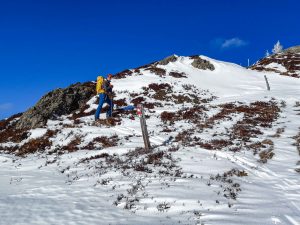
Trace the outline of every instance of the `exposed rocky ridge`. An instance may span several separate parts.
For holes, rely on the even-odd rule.
[[[267,71],[274,72],[278,73],[282,75],[294,77],[299,78],[300,76],[300,46],[296,46],[287,49],[282,52],[275,54],[271,55],[260,60],[249,68],[253,70],[263,71]]]
[[[159,67],[160,66],[165,66],[172,62],[176,62],[177,61],[179,57],[176,55],[171,55],[159,61],[156,61],[136,68],[131,70],[127,69],[118,73],[114,74],[114,79],[120,79],[128,77],[126,76],[130,76],[134,73],[141,74],[141,70],[148,70],[157,75],[162,76],[171,75],[169,76],[179,77],[184,77],[181,75],[176,74],[175,76],[174,75],[174,71],[167,74],[165,70]],[[188,57],[194,60],[191,64],[194,67],[198,69],[205,70],[211,70],[211,71],[215,70],[215,69],[214,65],[207,60],[203,59],[198,55]]]
[[[207,60],[201,58],[200,56],[196,55],[197,56],[193,56],[190,58],[194,59],[194,60],[191,65],[196,68],[204,70],[209,70],[213,71],[215,68],[213,64],[212,64]]]
[[[158,64],[161,65],[166,65],[171,62],[176,62],[178,57],[176,55],[172,55],[168,57],[167,57],[160,61],[158,61]]]
[[[300,53],[300,45],[292,47],[291,47],[287,49],[286,49],[282,52],[295,53]]]
[[[91,82],[85,83],[77,83],[68,87],[63,89],[61,88],[55,90],[48,93],[39,100],[37,104],[24,113],[17,122],[16,127],[18,129],[24,129],[41,127],[46,125],[48,119],[53,119],[58,116],[65,115],[69,114],[83,107],[86,103],[95,93],[95,84]]]

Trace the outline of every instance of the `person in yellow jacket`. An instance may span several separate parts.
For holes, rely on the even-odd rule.
[[[99,96],[99,104],[95,114],[95,119],[96,121],[99,119],[102,107],[104,103],[107,103],[109,105],[109,109],[106,114],[106,118],[112,117],[113,103],[112,97],[113,95],[112,91],[113,85],[111,84],[112,74],[108,74],[106,79],[100,76],[97,79],[97,85],[96,90],[97,88],[97,93]]]

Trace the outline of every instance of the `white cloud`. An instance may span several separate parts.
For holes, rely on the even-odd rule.
[[[235,37],[235,38],[228,39],[223,41],[221,45],[221,48],[224,49],[236,47],[242,47],[248,44],[249,43],[239,38]]]
[[[2,103],[4,104],[0,104],[0,110],[4,110],[2,111],[6,110],[10,110],[13,106],[13,104],[11,103]]]

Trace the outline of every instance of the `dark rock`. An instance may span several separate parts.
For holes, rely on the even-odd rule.
[[[213,71],[215,68],[213,64],[212,64],[207,60],[200,58],[202,57],[197,56],[193,56],[190,58],[194,59],[194,60],[191,65],[196,68],[204,70],[208,70],[206,69]]]
[[[187,78],[187,75],[183,72],[172,71],[168,74],[171,76],[177,78]]]
[[[300,53],[300,45],[292,47],[291,47],[287,49],[284,50],[283,53]]]
[[[177,61],[177,56],[176,55],[173,55],[169,56],[158,62],[159,65],[166,65],[170,62],[174,62]]]
[[[85,106],[86,102],[95,94],[95,83],[89,82],[84,83],[77,83],[66,88],[62,89],[60,88],[50,92],[41,98],[36,105],[25,112],[20,118],[16,125],[16,129],[30,129],[39,127],[43,127],[47,123],[48,119],[54,119],[58,116],[66,115],[71,113]]]
[[[165,76],[166,74],[166,70],[161,68],[155,67],[148,67],[150,68],[146,68],[145,70],[149,70],[150,72],[160,76]]]

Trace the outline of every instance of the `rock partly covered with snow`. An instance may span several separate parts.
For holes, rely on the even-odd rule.
[[[69,114],[83,107],[86,103],[95,93],[95,84],[91,82],[86,83],[79,83],[75,84],[63,89],[61,88],[52,91],[48,93],[39,100],[37,104],[24,113],[20,118],[16,125],[17,129],[29,129],[33,128],[42,127],[46,124],[49,119],[54,119],[60,116]]]
[[[168,57],[167,57],[164,59],[158,62],[158,64],[162,65],[166,65],[171,62],[175,62],[176,61],[178,57],[176,55],[172,55]]]
[[[212,64],[207,60],[203,59],[199,56],[192,56],[194,57],[190,57],[194,60],[191,65],[196,68],[204,70],[208,70],[206,69],[213,71],[215,68],[213,64]]]
[[[282,75],[300,78],[300,46],[296,46],[287,49],[279,53],[271,55],[260,60],[249,68],[251,69],[261,71],[265,71],[274,72]]]

